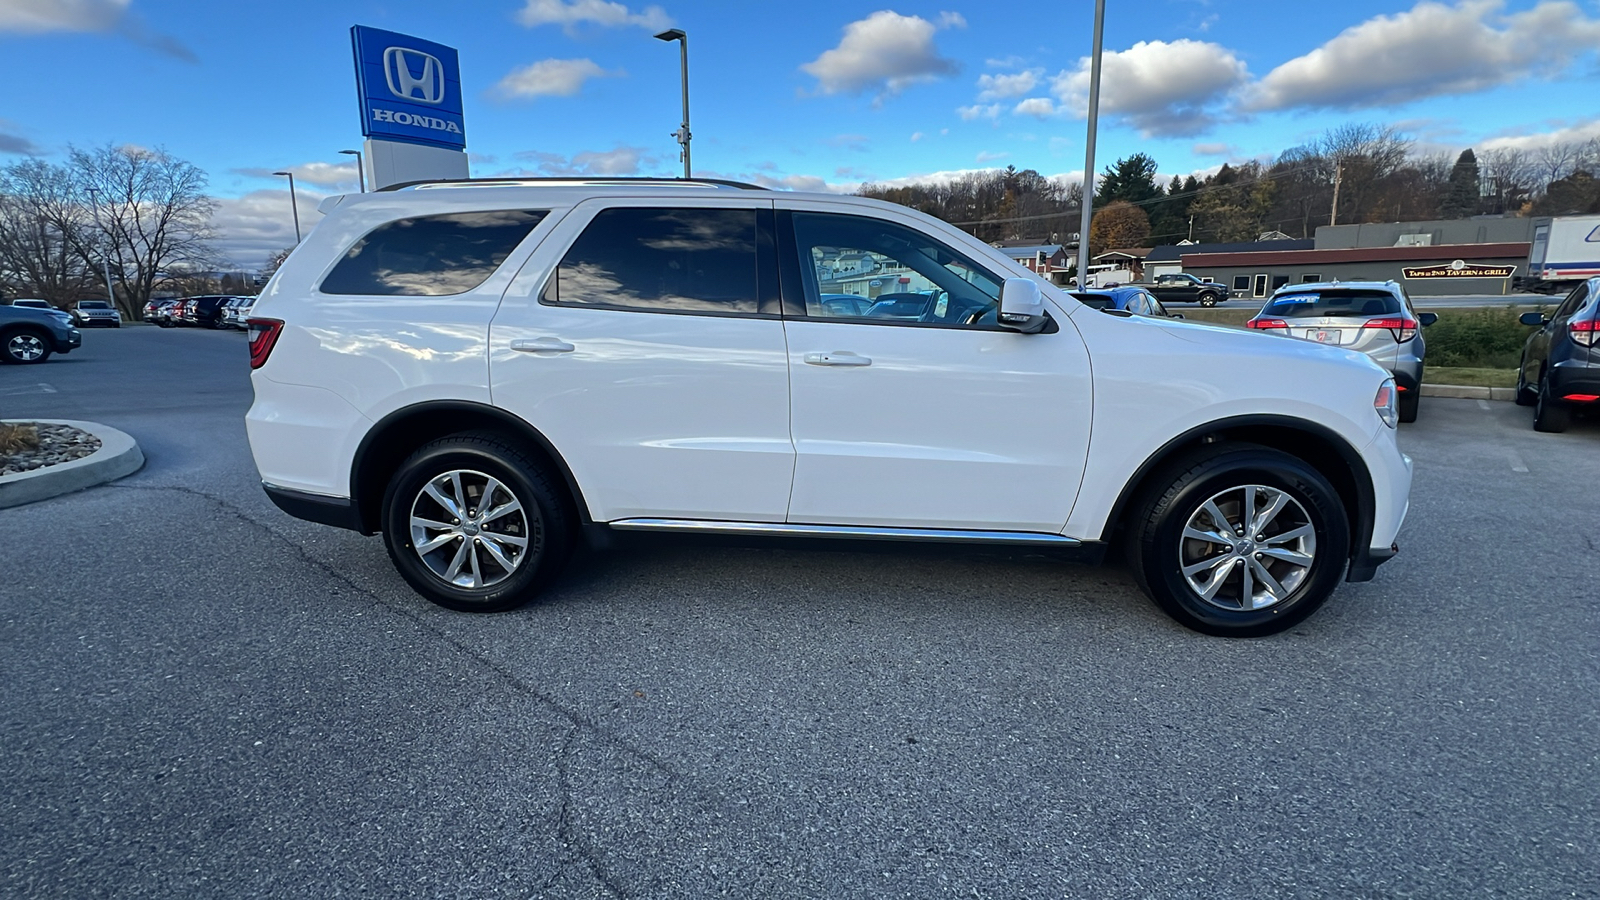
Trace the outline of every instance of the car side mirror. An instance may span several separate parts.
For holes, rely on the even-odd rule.
[[[1522,314],[1519,318],[1519,322],[1524,325],[1537,327],[1541,327],[1551,320],[1543,314],[1538,312],[1529,312]]]
[[[1183,319],[1186,317],[1182,314],[1170,313],[1169,312],[1168,317],[1174,319]]]
[[[999,304],[998,322],[1008,328],[1026,334],[1036,333],[1044,329],[1048,323],[1042,293],[1037,282],[1030,278],[1006,278],[1001,288]]]
[[[1437,313],[1427,312],[1422,312],[1418,314],[1418,321],[1422,327],[1431,326],[1437,322],[1438,318]]]

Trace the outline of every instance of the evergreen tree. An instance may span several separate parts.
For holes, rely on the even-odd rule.
[[[1119,200],[1135,204],[1161,197],[1162,191],[1155,181],[1157,162],[1145,153],[1137,153],[1132,156],[1119,159],[1112,165],[1108,165],[1099,182],[1094,201],[1096,206],[1103,206]]]
[[[1440,214],[1448,219],[1469,217],[1478,214],[1481,203],[1480,170],[1473,150],[1469,147],[1460,154],[1450,173],[1444,198],[1440,205]]]

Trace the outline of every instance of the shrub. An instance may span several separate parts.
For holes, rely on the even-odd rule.
[[[1513,369],[1519,365],[1524,344],[1535,328],[1519,324],[1518,317],[1529,307],[1509,307],[1504,309],[1447,310],[1439,313],[1439,320],[1424,332],[1426,343],[1426,363],[1431,366]]]
[[[20,451],[36,449],[40,444],[36,427],[31,425],[9,424],[0,423],[0,458]]]

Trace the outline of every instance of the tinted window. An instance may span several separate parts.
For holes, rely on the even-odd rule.
[[[1401,302],[1394,295],[1385,291],[1352,289],[1348,290],[1298,291],[1275,296],[1264,312],[1273,316],[1284,318],[1303,318],[1333,316],[1364,316],[1397,314],[1402,312]]]
[[[79,309],[109,309],[110,307],[108,303],[104,301],[81,301],[77,304]]]
[[[1561,318],[1570,317],[1587,298],[1588,290],[1588,285],[1586,281],[1573,290],[1558,308],[1552,318]]]
[[[872,321],[930,325],[995,327],[1001,280],[959,253],[917,231],[873,218],[796,212],[792,218],[805,285],[806,316],[845,321]],[[826,302],[826,298],[846,294],[863,296],[866,306],[850,308]]]
[[[463,293],[483,283],[545,215],[544,211],[508,210],[458,213],[403,219],[381,225],[356,242],[321,283],[320,291],[327,294],[442,296]]]
[[[757,212],[751,209],[616,208],[600,212],[565,254],[542,299],[545,303],[656,311],[754,314],[758,312]]]

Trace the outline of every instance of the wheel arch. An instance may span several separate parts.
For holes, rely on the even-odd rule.
[[[1108,543],[1118,539],[1124,528],[1126,516],[1145,492],[1157,486],[1169,464],[1200,446],[1227,441],[1258,444],[1282,451],[1305,461],[1330,481],[1344,506],[1350,526],[1352,556],[1359,556],[1370,542],[1373,518],[1376,504],[1370,471],[1355,448],[1334,430],[1315,422],[1284,416],[1262,414],[1233,417],[1204,424],[1170,440],[1143,462],[1119,495],[1102,530],[1101,541]]]
[[[545,435],[521,418],[493,406],[469,401],[426,401],[394,411],[380,419],[362,439],[352,460],[350,490],[362,533],[373,534],[381,530],[381,510],[385,488],[394,471],[418,448],[430,441],[456,433],[484,430],[500,432],[517,441],[559,475],[572,505],[570,511],[583,523],[590,523],[588,508],[578,484],[565,460]]]

